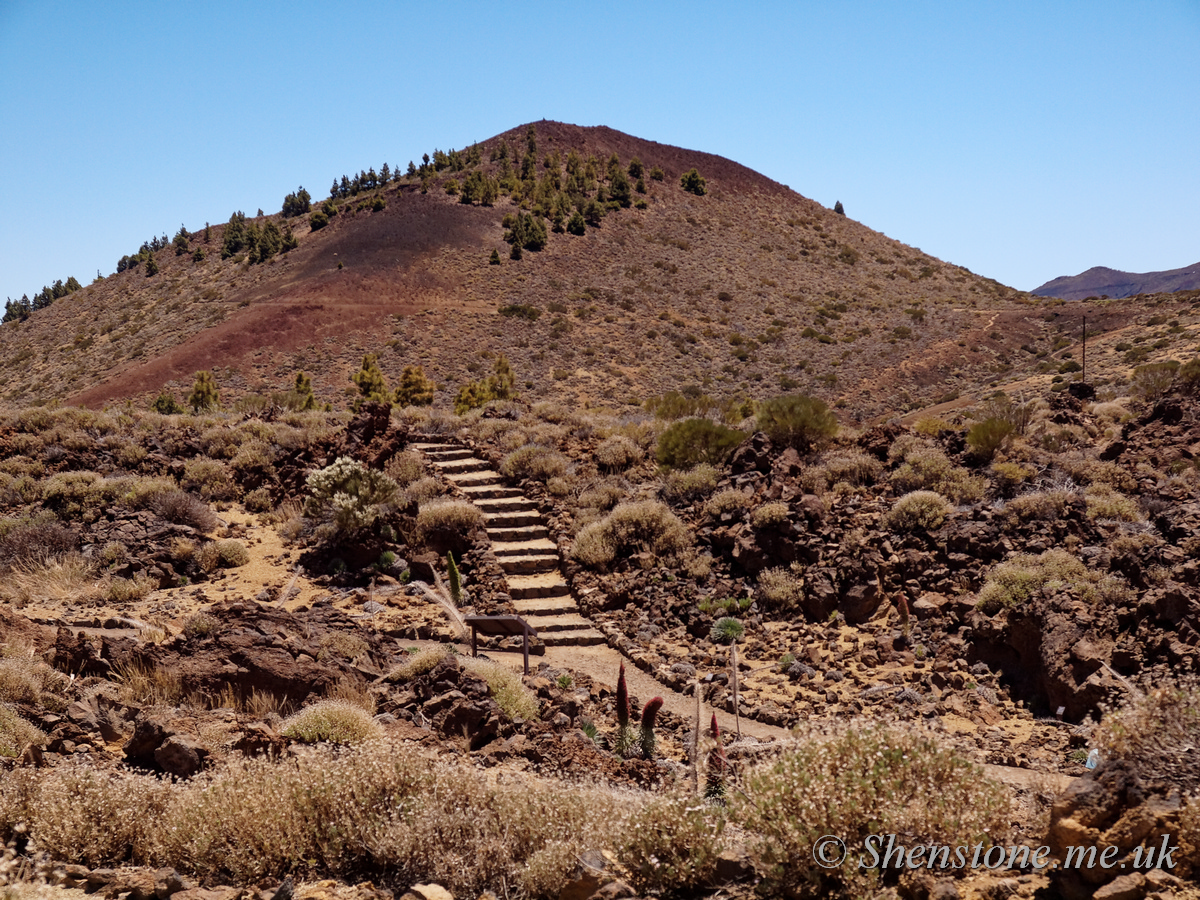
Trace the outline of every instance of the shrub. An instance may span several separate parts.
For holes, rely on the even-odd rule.
[[[890,481],[897,489],[907,492],[921,489],[935,491],[957,503],[974,502],[983,499],[987,489],[987,479],[977,476],[972,476],[968,470],[954,466],[942,451],[921,442],[905,443],[902,450],[904,462],[891,474]],[[893,446],[893,451],[902,443],[899,439]]]
[[[484,521],[482,511],[468,501],[456,499],[440,499],[421,506],[417,519],[417,529],[423,540],[427,540],[431,535],[441,532],[465,535],[482,526]]]
[[[620,485],[612,483],[601,483],[587,489],[579,494],[578,503],[581,508],[607,511],[615,507],[625,496],[626,492]]]
[[[710,516],[717,518],[727,513],[736,513],[748,508],[752,500],[740,490],[735,488],[728,488],[714,495],[705,506],[705,512]]]
[[[218,526],[219,520],[208,504],[199,498],[182,490],[169,490],[155,495],[150,502],[150,507],[156,514],[170,522],[195,528],[202,533],[210,532]]]
[[[706,496],[715,490],[719,477],[718,471],[709,464],[701,464],[685,471],[671,471],[666,476],[662,490],[665,497],[673,501],[694,502]]]
[[[1133,376],[1131,380],[1134,394],[1148,401],[1153,402],[1170,390],[1180,366],[1178,362],[1173,360],[1139,366],[1134,369]]]
[[[333,464],[309,476],[306,483],[311,495],[305,502],[304,511],[307,516],[333,525],[340,538],[371,523],[379,516],[379,506],[393,498],[398,490],[397,484],[381,471],[370,469],[360,462],[348,457],[339,457]]]
[[[467,657],[461,657],[460,662],[464,669],[484,679],[488,684],[491,696],[510,719],[537,720],[539,705],[536,697],[524,684],[519,675],[504,665],[491,660]]]
[[[46,560],[74,549],[76,545],[76,534],[44,512],[32,518],[11,518],[0,520],[0,566],[8,568],[22,563]]]
[[[1010,496],[1023,484],[1036,474],[1036,470],[1030,466],[1012,462],[998,462],[992,464],[990,469],[994,479],[997,492],[1000,496]]]
[[[837,434],[837,420],[822,400],[804,395],[788,395],[767,400],[759,408],[757,418],[757,429],[766,433],[777,448],[792,447],[804,453],[819,442]]]
[[[577,535],[572,551],[573,557],[590,566],[605,567],[619,555],[623,556],[644,552],[663,557],[676,555],[690,545],[690,535],[683,523],[664,504],[651,500],[643,500],[619,505],[603,519],[587,526]]]
[[[642,450],[634,441],[623,435],[613,435],[599,444],[594,451],[594,456],[600,468],[609,472],[615,472],[622,471],[640,462],[644,455]]]
[[[1195,357],[1182,365],[1176,373],[1176,381],[1180,389],[1186,393],[1193,394],[1200,392],[1200,357]]]
[[[551,478],[564,476],[568,469],[568,458],[555,450],[530,444],[522,447],[505,457],[500,466],[500,471],[507,476],[518,480],[531,479],[545,482]]]
[[[45,743],[46,735],[35,726],[21,718],[13,707],[6,703],[0,701],[0,757],[18,757],[29,744],[41,745]]]
[[[723,465],[735,449],[747,436],[742,432],[703,418],[694,418],[675,422],[665,430],[659,438],[657,446],[657,459],[660,464],[673,469],[687,469],[702,464],[714,466]]]
[[[493,401],[514,399],[516,395],[515,387],[516,377],[511,365],[503,353],[497,357],[494,367],[493,374],[484,380],[466,384],[461,387],[454,402],[454,412],[460,416],[471,409],[477,408]],[[519,250],[519,245],[514,244],[514,250]]]
[[[205,457],[187,460],[180,482],[185,491],[196,493],[206,500],[230,500],[237,496],[237,485],[226,465],[219,461]]]
[[[1015,431],[1014,426],[1008,421],[998,418],[987,418],[972,426],[967,435],[967,443],[976,457],[985,461],[990,461],[998,450],[1007,442]]]
[[[884,523],[890,530],[903,532],[932,531],[941,526],[951,509],[949,502],[941,495],[933,491],[919,490],[904,495],[897,500],[885,518]]]
[[[753,849],[768,866],[769,895],[829,896],[846,892],[858,896],[874,896],[878,891],[878,870],[861,870],[851,861],[870,858],[865,842],[871,834],[903,833],[911,844],[960,845],[983,841],[986,846],[1003,835],[1010,811],[1003,787],[985,779],[976,766],[945,745],[943,737],[931,733],[888,729],[878,726],[855,726],[812,737],[747,771],[740,789],[729,797],[731,817],[760,839]],[[830,869],[820,868],[811,860],[818,839],[825,835],[834,835],[846,842],[849,863]]]
[[[681,185],[684,190],[701,197],[707,193],[706,180],[698,172],[696,168],[692,168],[681,176]]]
[[[151,406],[154,411],[164,415],[169,415],[180,414],[185,411],[184,407],[178,403],[170,392],[164,390],[156,397]]]
[[[1118,492],[1106,484],[1097,484],[1090,485],[1085,494],[1088,518],[1130,522],[1138,522],[1143,520],[1143,515],[1137,503],[1130,498]]]
[[[777,528],[787,523],[790,511],[787,503],[781,501],[767,502],[755,509],[751,515],[751,522],[755,528],[760,529]]]
[[[1005,608],[1012,608],[1025,602],[1037,592],[1068,589],[1090,602],[1104,601],[1117,605],[1132,595],[1128,585],[1114,576],[1088,569],[1080,560],[1063,550],[1053,549],[1038,555],[1020,554],[993,567],[977,596],[977,606],[986,613],[993,614]]]
[[[745,632],[744,626],[738,619],[730,617],[721,617],[714,622],[710,632],[710,638],[714,643],[729,644],[741,639]]]
[[[188,617],[184,622],[182,632],[188,639],[199,639],[209,636],[215,632],[219,624],[218,620],[210,614],[205,612],[198,612]]]
[[[132,578],[116,577],[110,582],[107,593],[107,599],[111,602],[119,604],[141,600],[150,594],[157,587],[152,579],[144,573],[138,573]]]
[[[201,568],[208,572],[214,571],[219,568],[235,568],[246,564],[249,560],[249,555],[244,545],[237,540],[228,539],[210,542],[200,549],[197,559]]]
[[[830,487],[838,483],[845,483],[853,485],[866,485],[873,484],[882,472],[882,463],[871,455],[855,450],[850,450],[827,454],[811,476],[824,482],[825,486]]]
[[[415,451],[403,451],[394,455],[385,465],[385,473],[402,488],[406,488],[426,475],[426,471],[423,456]]]
[[[787,612],[796,610],[803,598],[803,583],[801,578],[787,568],[773,568],[764,570],[758,575],[758,591],[765,604],[778,611]]]
[[[410,680],[433,669],[439,662],[451,653],[450,647],[444,644],[427,647],[409,655],[406,660],[387,674],[384,679],[390,683],[402,683]]]
[[[354,409],[358,410],[364,402],[388,403],[392,396],[375,354],[367,354],[363,357],[360,369],[351,375],[350,379],[355,385],[359,393],[353,404]]]
[[[682,892],[702,892],[712,884],[722,847],[721,840],[725,822],[721,806],[697,802],[696,798],[680,791],[668,796],[655,799],[632,816],[618,846],[617,859],[629,870],[631,881],[639,893],[655,892],[670,895]]]
[[[349,744],[358,743],[381,736],[383,730],[373,719],[370,713],[358,706],[343,700],[322,700],[298,712],[283,723],[281,735],[305,743],[327,742],[338,744]]]
[[[1168,679],[1145,694],[1131,695],[1122,706],[1104,717],[1095,740],[1105,756],[1133,763],[1139,775],[1149,783],[1156,782],[1170,785],[1193,795],[1200,787],[1200,772],[1193,763],[1195,750],[1200,743],[1200,689],[1194,679],[1185,677],[1181,680]]]

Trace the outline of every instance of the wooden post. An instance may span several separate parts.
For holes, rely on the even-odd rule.
[[[528,626],[523,630],[523,643],[524,675],[528,676],[529,658],[529,631]]]
[[[472,625],[472,658],[477,657],[477,627],[474,625]]]
[[[1082,356],[1082,367],[1081,380],[1086,384],[1086,316],[1083,316]]]

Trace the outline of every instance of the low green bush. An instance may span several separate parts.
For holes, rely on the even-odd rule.
[[[659,463],[671,469],[690,469],[701,464],[719,466],[725,463],[736,448],[746,437],[745,432],[702,418],[692,418],[673,423],[659,437],[656,456]]]

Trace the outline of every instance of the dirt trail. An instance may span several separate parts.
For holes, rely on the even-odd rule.
[[[542,659],[550,665],[581,672],[602,683],[615,684],[620,664],[626,661],[626,681],[631,694],[644,703],[656,695],[664,699],[664,708],[688,722],[692,721],[695,713],[695,698],[667,687],[626,660],[620,652],[608,646],[548,647]],[[1042,790],[1053,794],[1061,793],[1073,780],[1070,776],[1044,773],[1012,767],[984,764],[980,767],[989,778],[1014,787]],[[789,730],[742,717],[741,734],[765,741],[791,737]],[[715,711],[721,728],[729,734],[736,734],[736,724],[732,715],[702,704],[702,723],[708,723]]]

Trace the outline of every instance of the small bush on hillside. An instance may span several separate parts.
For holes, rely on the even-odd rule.
[[[736,448],[746,437],[744,432],[701,418],[694,418],[675,422],[665,430],[659,438],[657,446],[657,459],[660,464],[672,469],[689,469],[701,464],[716,466],[723,465]]]
[[[891,474],[890,481],[899,490],[907,492],[921,489],[935,491],[957,503],[977,502],[985,496],[988,485],[986,478],[974,476],[965,468],[955,466],[942,451],[918,440],[909,443],[905,442],[901,449],[903,463]],[[899,439],[893,446],[894,452],[901,443]]]
[[[132,578],[116,577],[110,582],[107,593],[107,598],[111,603],[121,604],[141,600],[150,594],[156,587],[154,581],[147,575],[143,573],[138,573]]]
[[[249,553],[241,542],[231,539],[209,542],[201,548],[197,556],[199,564],[204,571],[211,572],[219,568],[235,568],[246,564],[249,560]]]
[[[1180,368],[1180,364],[1174,360],[1141,365],[1134,369],[1133,376],[1131,380],[1133,391],[1135,395],[1149,402],[1155,402],[1170,390],[1175,380],[1177,372]]]
[[[530,444],[520,448],[507,456],[501,463],[500,470],[506,476],[520,480],[531,479],[545,482],[552,478],[564,476],[568,470],[569,459],[558,451]]]
[[[781,501],[776,501],[763,504],[755,509],[751,515],[751,524],[758,529],[766,529],[777,528],[787,523],[789,518],[789,509],[788,504]]]
[[[539,705],[536,695],[525,686],[520,675],[502,664],[491,660],[466,657],[461,657],[460,664],[469,672],[482,678],[488,683],[490,694],[509,719],[537,720],[539,711]]]
[[[154,496],[149,506],[156,514],[172,523],[190,526],[203,533],[211,532],[219,523],[218,518],[206,502],[197,497],[182,490],[169,490]]]
[[[757,429],[766,433],[776,448],[792,447],[801,452],[806,452],[820,442],[837,434],[837,419],[822,400],[804,395],[788,395],[771,399],[760,405],[757,416]]]
[[[9,568],[22,563],[46,560],[75,549],[77,541],[75,533],[57,521],[48,513],[42,512],[32,517],[0,519],[0,568]]]
[[[466,384],[461,387],[454,402],[454,412],[460,416],[468,411],[497,400],[509,400],[516,397],[516,376],[507,358],[503,353],[497,357],[494,367],[493,374],[486,379]],[[514,250],[519,250],[519,245],[514,245]]]
[[[1195,394],[1200,392],[1200,357],[1195,357],[1180,367],[1176,374],[1176,383],[1182,391],[1188,394]]]
[[[674,471],[667,473],[663,487],[663,495],[671,501],[692,503],[707,496],[716,488],[719,478],[718,470],[707,464],[701,464],[685,471]]]
[[[745,633],[745,627],[738,619],[731,617],[721,617],[714,622],[710,631],[710,640],[715,643],[722,644],[729,644],[741,639]]]
[[[413,483],[426,476],[426,472],[423,455],[415,451],[406,450],[396,454],[385,464],[385,472],[400,488],[406,488]]]
[[[1065,515],[1078,496],[1074,492],[1062,489],[1034,491],[1019,495],[1005,503],[1004,515],[1010,524],[1039,520],[1043,521],[1054,520]]]
[[[206,500],[230,500],[236,498],[238,491],[237,484],[226,465],[220,461],[204,457],[200,457],[186,461],[180,484],[185,491],[197,494]]]
[[[378,517],[381,505],[391,500],[399,490],[397,484],[381,471],[370,469],[360,462],[348,457],[339,457],[332,465],[310,475],[306,482],[311,496],[305,501],[304,514],[316,520],[332,524],[340,537],[368,525]]]
[[[443,659],[452,653],[448,645],[436,645],[427,647],[410,654],[405,661],[388,673],[384,679],[389,683],[403,683],[431,670]]]
[[[156,397],[151,406],[154,411],[164,415],[172,415],[184,413],[185,408],[176,401],[173,395],[169,392],[164,390]]]
[[[188,617],[185,621],[182,629],[184,636],[190,639],[202,639],[215,633],[219,625],[218,619],[206,612],[197,612]]]
[[[627,492],[624,488],[617,484],[607,482],[592,486],[581,492],[578,498],[578,504],[580,508],[608,511],[615,507],[625,496]]]
[[[417,528],[423,540],[438,532],[445,532],[465,535],[482,526],[484,521],[482,512],[476,506],[465,500],[451,499],[432,500],[419,508],[417,520]]]
[[[629,871],[634,886],[640,893],[655,892],[670,895],[682,892],[703,891],[712,884],[721,852],[725,817],[721,805],[697,803],[695,798],[685,793],[676,793],[653,800],[632,816],[618,847],[617,858]]]
[[[706,180],[698,173],[697,169],[693,168],[681,176],[681,185],[684,190],[701,197],[707,193]]]
[[[878,870],[860,870],[851,861],[871,858],[864,843],[869,835],[903,832],[913,844],[971,844],[981,841],[986,845],[1003,838],[1010,813],[1010,802],[1001,786],[984,778],[976,766],[945,745],[942,737],[928,733],[888,729],[877,726],[857,726],[803,739],[801,744],[749,769],[729,799],[731,817],[759,839],[752,849],[767,866],[767,893],[774,896],[829,896],[846,892],[858,896],[876,895]],[[848,864],[823,869],[811,860],[814,846],[823,835],[835,835],[847,843]]]
[[[605,567],[619,555],[625,556],[646,551],[661,558],[673,556],[690,546],[690,535],[686,527],[665,505],[653,500],[644,500],[619,505],[603,519],[587,526],[577,535],[571,554],[586,566]]]
[[[1106,484],[1092,484],[1085,492],[1088,517],[1092,519],[1113,520],[1128,522],[1138,522],[1143,520],[1142,510],[1134,500],[1118,492]]]
[[[712,496],[705,506],[705,512],[710,516],[717,518],[727,513],[737,513],[750,507],[751,501],[741,490],[734,488],[727,488]]]
[[[623,435],[613,435],[599,444],[594,451],[594,456],[599,467],[603,470],[609,472],[619,472],[639,463],[644,455],[642,449],[629,438]]]
[[[873,484],[881,474],[883,466],[875,457],[857,450],[848,450],[827,454],[818,465],[804,474],[805,487],[831,487],[836,484],[865,485]]]
[[[1104,756],[1133,763],[1140,776],[1151,782],[1168,784],[1194,794],[1200,787],[1200,771],[1194,764],[1195,747],[1200,746],[1200,687],[1194,678],[1185,677],[1181,681],[1170,680],[1153,688],[1148,694],[1129,697],[1121,708],[1105,715],[1096,738],[1096,746],[1100,747]],[[1193,847],[1200,852],[1200,844]]]
[[[7,703],[0,702],[0,757],[13,758],[19,756],[28,745],[32,744],[40,746],[46,742],[46,735],[35,726],[20,717],[14,708]]]
[[[803,598],[803,583],[801,578],[789,569],[780,567],[763,570],[758,577],[758,591],[767,606],[778,611],[785,612],[797,610]]]
[[[370,713],[358,706],[342,700],[322,700],[298,712],[283,723],[281,735],[305,743],[328,742],[338,744],[354,744],[382,736],[382,729],[373,719]]]
[[[993,567],[988,573],[986,582],[977,595],[977,606],[986,613],[993,614],[1003,609],[1017,606],[1027,601],[1037,592],[1069,589],[1091,603],[1101,601],[1115,605],[1123,603],[1132,593],[1124,581],[1106,573],[1091,570],[1075,557],[1063,550],[1053,549],[1038,555],[1020,554]]]
[[[1008,421],[998,418],[987,418],[971,427],[967,435],[967,444],[978,459],[988,462],[994,457],[997,451],[1002,448],[1015,432],[1014,426]]]
[[[892,530],[901,532],[932,531],[940,527],[951,510],[951,506],[945,498],[933,491],[918,490],[907,494],[898,499],[884,519],[885,526]]]

